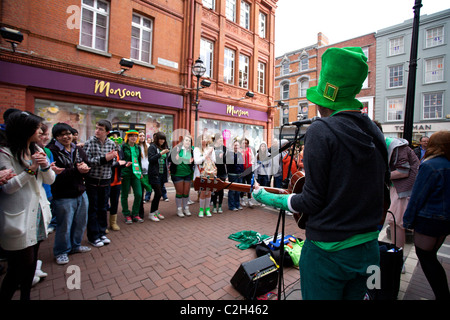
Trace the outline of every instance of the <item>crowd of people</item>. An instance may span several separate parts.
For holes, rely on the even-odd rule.
[[[29,299],[31,286],[47,275],[41,269],[42,261],[38,260],[39,245],[50,232],[55,232],[53,252],[57,264],[68,264],[70,254],[89,252],[92,247],[101,247],[112,242],[108,237],[109,230],[119,231],[118,217],[122,216],[126,224],[141,223],[145,220],[144,204],[151,201],[148,219],[154,222],[163,220],[164,216],[159,209],[160,200],[168,201],[165,185],[170,179],[175,187],[175,208],[163,214],[175,214],[180,217],[192,216],[188,206],[194,202],[189,198],[193,179],[199,176],[208,176],[241,183],[250,183],[253,176],[261,185],[269,186],[272,177],[281,176],[281,155],[274,151],[271,157],[270,149],[264,141],[257,151],[250,147],[248,139],[234,140],[228,148],[224,145],[222,134],[210,135],[206,130],[198,139],[195,147],[191,135],[187,134],[171,149],[163,132],[155,133],[151,142],[147,141],[145,131],[128,130],[123,138],[119,131],[112,130],[112,124],[107,120],[101,120],[96,123],[94,135],[84,142],[77,141],[78,132],[67,123],[56,123],[50,128],[44,123],[44,119],[32,113],[10,108],[4,114],[4,124],[1,131],[0,152],[1,171],[0,180],[0,216],[1,220],[0,243],[2,254],[8,261],[8,270],[0,290],[0,299],[10,299],[17,288],[21,289],[21,299]],[[197,216],[201,218],[223,213],[224,190],[211,191],[203,190],[198,192],[199,211]],[[251,194],[229,191],[228,208],[231,212],[241,210],[246,206],[252,207],[258,203],[252,201]],[[81,245],[85,233],[90,246]],[[127,204],[133,195],[132,208]],[[283,157],[289,158],[285,151]]]
[[[253,192],[228,191],[228,210],[232,212],[260,204],[273,206],[295,213],[303,212],[307,217],[306,238],[299,263],[303,299],[362,299],[366,291],[367,266],[379,264],[378,234],[384,203],[389,202],[394,219],[385,219],[397,235],[397,246],[404,247],[406,229],[414,229],[416,253],[437,299],[450,299],[445,271],[437,259],[437,252],[450,232],[450,131],[440,131],[421,139],[421,146],[413,151],[405,139],[384,137],[380,126],[360,112],[361,103],[354,98],[367,74],[366,58],[360,48],[330,48],[324,54],[319,86],[308,89],[307,99],[318,105],[322,117],[308,128],[305,138],[304,150],[300,148],[293,159],[287,140],[274,141],[271,147],[264,141],[254,150],[248,138],[224,142],[221,134],[212,135],[205,129],[194,142],[189,134],[180,137],[175,146],[170,147],[164,132],[156,132],[150,145],[146,140],[146,131],[128,130],[122,138],[107,119],[96,122],[94,135],[82,144],[76,140],[77,132],[66,123],[56,123],[51,129],[52,138],[49,143],[49,129],[42,118],[26,111],[8,109],[3,116],[5,125],[0,132],[0,247],[8,262],[8,268],[0,289],[0,300],[9,300],[19,287],[21,300],[29,300],[31,287],[39,276],[45,276],[38,258],[39,246],[51,229],[55,230],[53,253],[57,264],[68,264],[70,254],[89,252],[92,247],[81,245],[85,232],[90,246],[99,248],[109,244],[108,230],[118,231],[119,199],[125,224],[143,223],[145,219],[144,204],[151,201],[148,219],[157,223],[172,214],[182,218],[192,215],[189,208],[192,181],[198,177],[217,178],[231,183],[254,184]],[[205,188],[198,190],[199,211],[196,215],[201,218],[223,213],[224,191]],[[305,183],[301,193],[290,195],[268,193],[263,187],[286,187],[286,183],[297,170],[305,171]],[[175,187],[175,205],[168,211],[160,213],[160,200],[168,200],[165,185],[170,179]],[[131,189],[133,197],[132,208],[128,207]],[[339,87],[351,88],[338,95]],[[383,192],[387,183],[391,192]]]

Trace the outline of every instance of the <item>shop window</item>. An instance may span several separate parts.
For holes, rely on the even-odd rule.
[[[64,122],[77,129],[79,133],[80,141],[84,142],[90,137],[94,135],[95,125],[100,119],[108,119],[113,125],[117,123],[145,125],[145,128],[147,137],[152,137],[154,133],[161,131],[165,133],[170,146],[173,130],[173,116],[156,113],[103,107],[70,103],[64,102],[35,99],[35,113],[43,118],[46,123],[51,127],[58,122]]]
[[[86,47],[106,52],[108,49],[108,43],[107,43],[109,28],[109,12],[110,8],[109,2],[98,0],[83,0],[82,3],[81,20],[80,41],[80,45]]]
[[[218,134],[225,138],[224,143],[227,147],[231,148],[233,141],[237,140],[241,141],[245,138],[249,139],[250,145],[254,150],[258,150],[261,143],[264,139],[264,126],[250,125],[241,123],[226,121],[222,121],[211,119],[200,119],[199,124],[199,132],[206,132],[212,135]]]

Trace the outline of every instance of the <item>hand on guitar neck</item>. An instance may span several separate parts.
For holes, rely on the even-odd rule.
[[[257,193],[262,189],[274,195],[288,195],[294,193],[301,193],[304,183],[304,174],[300,171],[298,171],[291,177],[288,189],[266,187],[260,186],[255,180],[253,185],[230,182],[225,182],[216,177],[212,178],[205,178],[197,177],[194,181],[194,189],[197,191],[218,191],[223,189],[227,189],[247,193],[254,191]],[[294,213],[294,217],[299,227],[304,229],[307,218],[307,216],[301,213]],[[275,198],[263,203],[270,206],[274,206],[274,202]],[[255,199],[259,201],[257,196]]]

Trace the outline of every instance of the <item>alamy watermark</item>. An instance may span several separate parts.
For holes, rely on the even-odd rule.
[[[79,266],[75,265],[71,265],[67,267],[66,272],[69,275],[66,280],[66,285],[69,290],[72,290],[81,289],[81,270]]]
[[[66,19],[66,24],[68,29],[80,29],[81,9],[79,6],[75,5],[72,5],[68,7],[67,6],[66,13],[71,14],[67,20]]]

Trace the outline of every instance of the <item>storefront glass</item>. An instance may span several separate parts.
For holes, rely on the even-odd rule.
[[[70,125],[79,131],[79,140],[83,142],[88,138],[94,134],[96,122],[102,119],[110,120],[113,125],[117,123],[126,123],[144,125],[147,137],[152,137],[154,133],[161,131],[166,134],[168,142],[170,146],[173,129],[173,116],[156,113],[94,106],[55,101],[35,99],[35,113],[45,119],[45,121],[50,127],[59,122],[64,122]]]
[[[252,147],[256,150],[258,150],[261,143],[264,139],[265,135],[263,126],[252,125],[234,122],[230,122],[222,121],[211,119],[199,119],[199,133],[206,131],[212,134],[221,133],[224,138],[224,142],[227,147],[231,147],[232,142],[236,139],[240,141],[245,137],[245,138],[249,139],[250,145]]]

